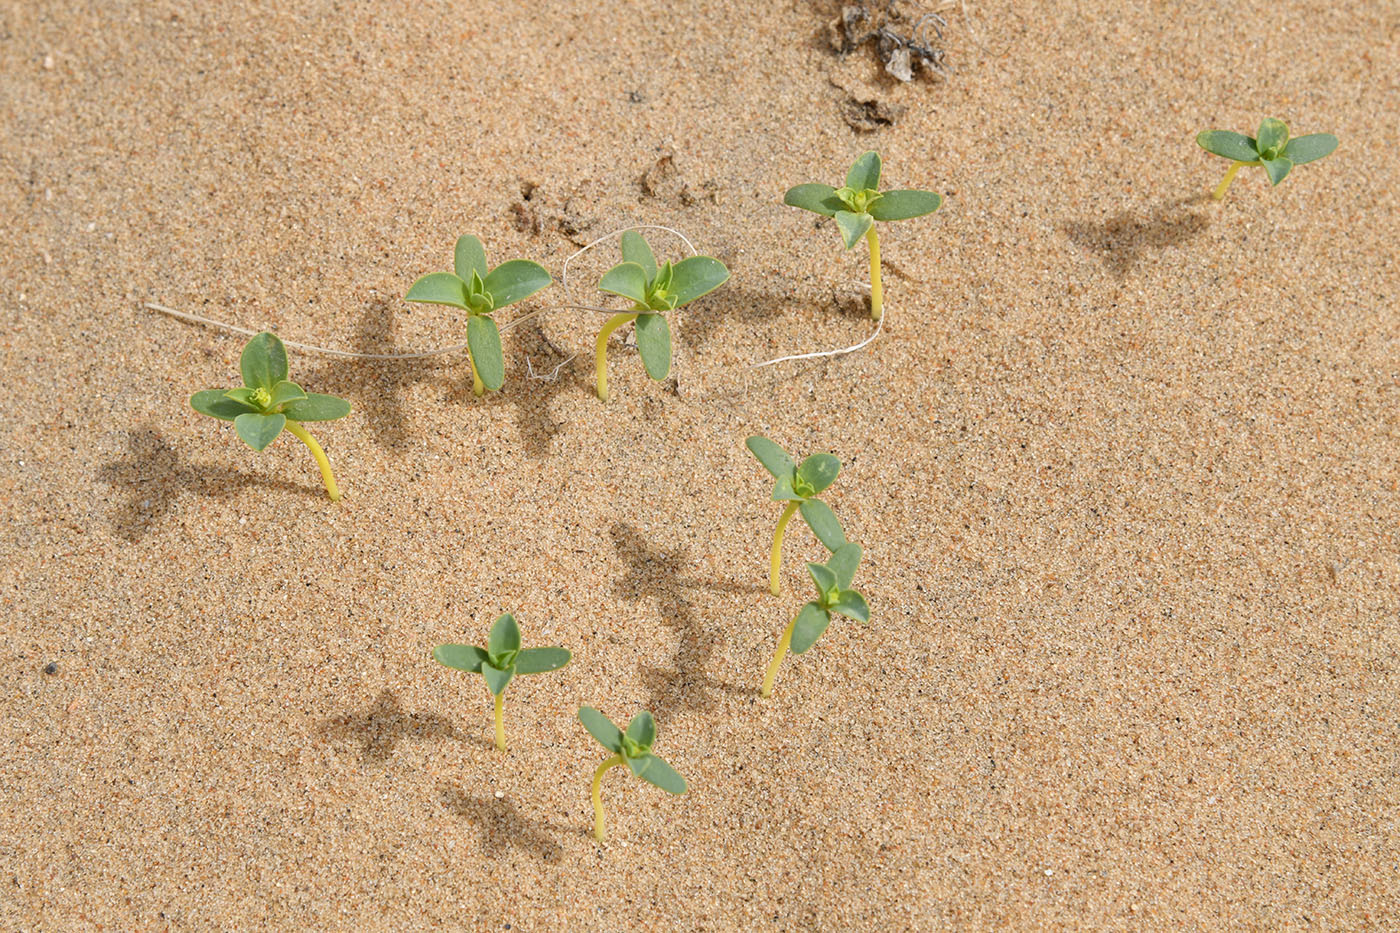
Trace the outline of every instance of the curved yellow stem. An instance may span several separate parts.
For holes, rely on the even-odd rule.
[[[468,346],[467,353],[473,379],[473,392],[475,396],[480,397],[484,395],[485,388],[483,383],[475,366],[474,358]]]
[[[875,226],[872,224],[866,235],[867,242],[869,247],[871,286],[871,319],[878,321],[882,317],[883,299],[881,276],[881,265],[879,241]]]
[[[779,668],[789,648],[795,626],[796,617],[788,625],[780,641],[767,671],[761,690],[761,696],[765,698],[770,697],[774,686]]]
[[[341,497],[332,472],[330,464],[323,450],[317,442],[298,422],[287,420],[286,425],[287,429],[307,446],[315,459],[320,470],[324,485],[331,501],[339,501]]]
[[[495,695],[494,714],[495,712],[495,730],[496,746],[498,750],[503,751],[507,749],[503,720],[503,693]]]
[[[623,763],[623,758],[619,753],[603,761],[595,771],[592,784],[592,798],[595,814],[595,838],[600,845],[606,842],[606,835],[605,818],[601,798],[601,781],[604,774],[611,768]]]
[[[770,555],[770,591],[775,596],[780,595],[781,549],[786,526],[800,505],[798,501],[791,501],[781,515],[777,525]]]
[[[1253,163],[1242,161],[1235,161],[1221,182],[1214,191],[1212,197],[1218,201],[1223,199],[1240,168]]]
[[[599,399],[605,403],[608,399],[607,373],[606,362],[606,351],[607,343],[612,333],[617,329],[635,320],[638,314],[633,312],[622,312],[613,316],[606,322],[597,339],[596,350],[596,392]]]

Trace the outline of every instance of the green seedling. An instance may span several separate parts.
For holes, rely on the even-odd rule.
[[[602,328],[596,341],[596,390],[599,400],[608,401],[606,349],[610,335],[619,328],[634,321],[637,346],[647,373],[654,380],[664,380],[670,372],[672,352],[670,329],[664,313],[676,310],[711,292],[728,280],[729,272],[723,264],[710,256],[693,256],[673,264],[668,261],[658,267],[654,254],[642,235],[628,230],[621,237],[622,262],[606,272],[599,282],[600,290],[633,300],[633,309],[612,315]]]
[[[454,644],[439,645],[433,651],[433,658],[445,666],[470,673],[481,673],[494,700],[495,742],[499,751],[507,750],[503,714],[503,693],[515,675],[549,672],[564,667],[571,659],[571,654],[567,649],[557,646],[521,649],[521,632],[513,616],[507,612],[497,618],[490,631],[486,650],[472,645]]]
[[[807,569],[818,592],[818,598],[806,603],[785,630],[763,681],[761,695],[766,698],[771,696],[779,667],[789,649],[798,654],[806,653],[829,626],[833,612],[868,625],[869,620],[869,606],[864,596],[850,588],[861,557],[861,548],[853,541],[838,548],[825,565],[808,563]]]
[[[476,236],[466,235],[457,239],[454,256],[454,273],[439,272],[423,276],[414,283],[405,297],[407,301],[450,305],[468,312],[467,333],[469,362],[472,369],[474,394],[481,397],[486,389],[499,390],[504,382],[504,365],[499,328],[490,314],[524,299],[551,284],[552,278],[542,266],[527,260],[509,260],[489,270],[481,241]]]
[[[833,552],[847,542],[842,529],[834,513],[826,504],[815,497],[832,485],[840,470],[840,462],[834,455],[823,453],[809,456],[799,465],[777,444],[761,436],[756,435],[746,438],[746,446],[776,480],[771,500],[788,502],[778,521],[770,553],[770,590],[774,596],[780,595],[781,550],[787,523],[798,510],[810,529],[828,550]]]
[[[190,404],[199,413],[234,423],[238,436],[256,451],[264,451],[285,428],[306,445],[317,462],[327,494],[332,501],[338,501],[341,497],[325,452],[300,422],[336,420],[351,412],[350,403],[336,396],[306,392],[298,385],[288,380],[289,370],[285,346],[275,334],[264,332],[253,337],[244,348],[239,362],[244,386],[229,390],[217,389],[201,391],[191,396]]]
[[[687,788],[685,780],[665,761],[651,752],[656,733],[655,720],[650,712],[643,711],[634,716],[624,732],[599,711],[589,706],[581,706],[577,715],[589,733],[614,755],[601,763],[594,773],[592,784],[592,798],[595,816],[595,838],[600,844],[606,841],[605,817],[601,799],[601,779],[609,769],[625,763],[634,775],[672,794],[683,794]]]
[[[788,190],[783,198],[785,204],[834,218],[847,250],[864,236],[868,244],[871,282],[871,315],[874,320],[881,319],[883,304],[880,251],[875,222],[900,221],[932,213],[941,206],[942,198],[937,193],[911,189],[878,192],[882,163],[878,152],[868,150],[858,158],[847,174],[844,187],[838,188],[814,183],[798,185]]]
[[[1273,187],[1278,185],[1295,166],[1318,160],[1332,153],[1338,147],[1338,139],[1330,133],[1314,134],[1290,139],[1286,123],[1274,118],[1266,118],[1261,122],[1257,137],[1252,138],[1235,132],[1215,130],[1201,132],[1196,138],[1197,144],[1210,153],[1234,160],[1233,164],[1213,193],[1213,198],[1218,201],[1223,199],[1240,168],[1247,166],[1262,166]]]

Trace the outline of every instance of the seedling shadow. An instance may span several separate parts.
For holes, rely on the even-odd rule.
[[[678,313],[677,337],[680,346],[696,350],[710,342],[723,324],[732,319],[740,319],[747,326],[770,321],[803,304],[804,298],[779,293],[772,290],[756,290],[734,285],[732,278],[728,285],[703,299],[694,307],[684,309]]]
[[[568,352],[549,339],[539,320],[535,319],[514,328],[506,336],[514,335],[515,353],[508,363],[507,377],[502,390],[487,396],[488,403],[513,405],[526,456],[539,461],[552,455],[554,440],[563,430],[565,424],[550,413],[551,403],[559,395],[585,385],[579,367],[582,354],[571,360]],[[454,396],[459,401],[472,399],[470,372],[459,384]]]
[[[511,847],[522,848],[545,862],[559,862],[563,853],[562,846],[555,840],[556,828],[546,821],[534,820],[520,814],[511,800],[492,797],[474,797],[451,785],[445,784],[440,787],[440,798],[443,805],[453,812],[469,820],[481,830],[480,838],[487,855],[498,859]]]
[[[1060,228],[1077,246],[1099,255],[1113,274],[1120,279],[1126,276],[1147,254],[1181,244],[1205,231],[1210,223],[1210,215],[1195,212],[1189,208],[1209,200],[1209,195],[1197,195],[1164,203],[1157,206],[1145,220],[1130,210],[1121,212],[1106,221],[1079,221],[1063,223]]]
[[[447,718],[434,714],[410,713],[403,710],[395,693],[387,689],[380,692],[373,704],[364,713],[349,713],[329,718],[321,723],[320,731],[334,739],[350,740],[360,745],[360,752],[365,763],[385,763],[403,740],[454,739],[460,741],[473,741],[484,746],[491,744],[480,737],[474,739],[459,733]]]
[[[266,490],[302,494],[320,498],[324,495],[318,486],[248,475],[228,467],[182,463],[178,454],[157,431],[147,425],[126,432],[126,457],[104,465],[97,474],[100,481],[124,491],[125,498],[116,507],[111,517],[114,534],[132,544],[150,532],[174,508],[183,493],[215,498],[230,497],[251,486]]]

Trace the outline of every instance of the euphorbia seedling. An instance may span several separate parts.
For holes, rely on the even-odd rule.
[[[1329,133],[1314,134],[1290,139],[1288,129],[1284,122],[1275,118],[1266,118],[1261,122],[1257,137],[1252,138],[1235,132],[1216,130],[1202,132],[1195,138],[1199,145],[1209,152],[1235,161],[1213,193],[1214,200],[1222,200],[1240,168],[1246,166],[1262,166],[1273,186],[1279,184],[1295,166],[1320,159],[1332,153],[1338,146],[1338,139]]]
[[[710,256],[693,256],[672,264],[669,260],[658,267],[653,251],[639,233],[628,230],[621,237],[622,262],[606,272],[599,281],[599,289],[631,300],[635,303],[631,310],[614,314],[603,326],[596,343],[596,392],[600,400],[608,401],[606,350],[609,337],[618,328],[634,321],[637,346],[647,373],[653,380],[662,380],[669,374],[672,352],[669,326],[663,313],[676,310],[714,290],[728,280],[729,272],[723,264]]]
[[[899,221],[932,213],[941,206],[942,198],[937,193],[912,189],[878,192],[882,163],[878,152],[868,151],[860,156],[848,172],[844,186],[839,188],[813,183],[798,185],[788,190],[783,198],[785,204],[834,218],[848,250],[863,236],[868,242],[871,280],[871,315],[874,320],[881,319],[883,301],[881,279],[879,241],[874,222]]]
[[[513,616],[507,612],[497,618],[489,632],[487,649],[465,644],[447,644],[436,646],[432,656],[443,665],[470,673],[480,673],[494,698],[495,738],[497,748],[503,752],[506,748],[503,715],[503,692],[515,675],[540,673],[560,669],[570,661],[572,655],[567,649],[557,646],[522,649],[520,630]]]
[[[858,592],[850,588],[861,557],[861,548],[852,541],[838,548],[825,565],[808,563],[807,568],[818,593],[817,599],[806,603],[786,629],[767,671],[761,691],[764,698],[771,695],[779,667],[789,648],[796,654],[805,653],[829,627],[833,611],[865,624],[869,623],[869,607],[865,598]]]
[[[665,761],[650,751],[656,735],[656,725],[651,712],[643,711],[634,716],[624,732],[599,711],[589,706],[581,706],[578,713],[579,719],[591,735],[614,754],[599,765],[594,774],[592,784],[592,798],[595,814],[595,838],[600,844],[606,841],[605,817],[601,799],[601,781],[604,774],[613,767],[626,763],[633,775],[673,794],[683,794],[687,788],[685,780]]]
[[[244,385],[230,390],[216,389],[197,392],[189,398],[191,406],[200,413],[234,423],[238,436],[254,450],[263,451],[285,428],[307,446],[318,464],[326,491],[333,502],[341,498],[327,457],[317,441],[302,427],[301,422],[336,420],[351,412],[350,403],[336,396],[306,392],[298,385],[288,380],[289,370],[285,345],[271,332],[262,332],[251,338],[241,354],[240,367]]]
[[[839,473],[840,461],[832,454],[822,453],[809,456],[799,466],[777,443],[755,434],[746,439],[746,446],[776,480],[771,499],[788,503],[778,521],[770,554],[770,589],[773,595],[780,595],[781,550],[786,527],[794,512],[800,510],[804,520],[815,535],[829,551],[834,551],[847,542],[840,524],[833,512],[826,504],[815,498],[832,484]]]
[[[489,270],[481,241],[476,236],[466,235],[457,239],[454,256],[454,273],[439,272],[423,276],[415,282],[405,297],[407,301],[450,305],[468,312],[467,333],[469,362],[472,368],[474,394],[481,397],[486,389],[500,390],[504,379],[504,366],[499,329],[490,314],[530,296],[553,282],[550,274],[539,264],[526,260],[509,260]]]

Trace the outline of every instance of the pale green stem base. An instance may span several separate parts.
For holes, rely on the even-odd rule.
[[[635,320],[639,314],[632,312],[623,312],[615,315],[608,320],[602,329],[597,339],[596,350],[596,392],[599,399],[604,402],[608,401],[606,350],[608,341],[612,333],[619,328]]]
[[[592,798],[595,815],[595,838],[600,845],[606,842],[605,816],[601,799],[601,781],[604,774],[611,768],[623,764],[623,757],[618,753],[602,762],[595,771],[592,784]]]
[[[781,549],[786,526],[800,505],[798,501],[791,501],[781,515],[777,525],[770,555],[770,590],[773,596],[780,596]]]
[[[480,397],[484,395],[485,388],[483,383],[475,366],[474,359],[469,348],[467,353],[473,380],[473,392],[475,396]]]
[[[504,752],[507,748],[503,720],[503,693],[495,695],[494,714],[495,712],[495,736],[497,749]]]
[[[323,450],[317,442],[298,422],[287,420],[286,425],[287,429],[307,446],[315,459],[320,470],[324,486],[331,501],[339,501],[341,497],[332,472],[330,464]]]
[[[775,683],[777,674],[782,661],[789,649],[795,626],[796,617],[787,627],[780,641],[767,671],[761,690],[761,696],[765,698],[770,697]]]
[[[872,320],[881,320],[883,307],[883,297],[881,277],[881,265],[879,241],[875,227],[873,224],[867,232],[866,237],[869,248],[871,285],[871,314]]]
[[[1235,161],[1221,182],[1214,191],[1212,197],[1218,201],[1223,200],[1228,190],[1240,168],[1255,163],[1242,161]]]

